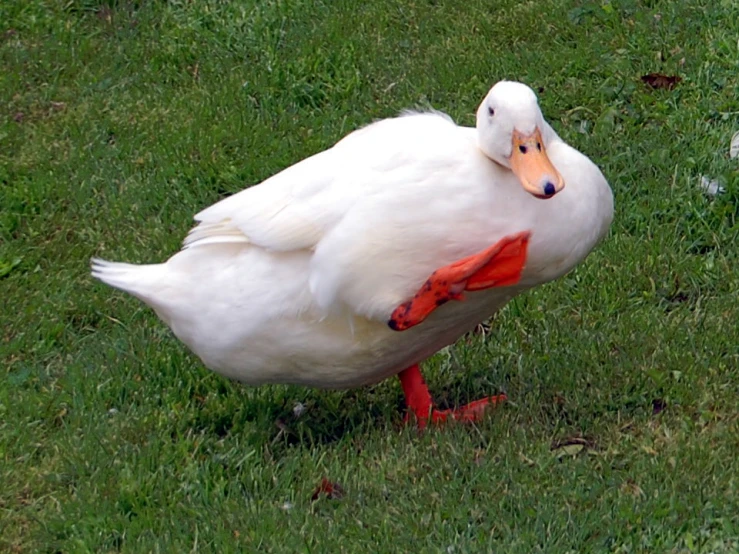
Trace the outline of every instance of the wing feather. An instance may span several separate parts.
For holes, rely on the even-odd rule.
[[[198,224],[191,230],[184,242],[185,248],[207,244],[234,242],[249,243],[272,251],[287,251],[314,248],[324,232],[341,214],[342,205],[335,196],[328,193],[335,181],[335,170],[332,170],[334,154],[332,150],[327,150],[304,160],[288,168],[259,184],[246,189],[207,208],[194,216]]]
[[[427,151],[428,141],[434,142],[438,136],[457,128],[448,116],[435,113],[410,113],[398,118],[382,120],[347,135],[333,147],[303,160],[260,183],[212,205],[194,216],[197,224],[184,240],[184,248],[217,243],[247,243],[274,251],[288,251],[315,248],[326,233],[343,219],[354,204],[379,192],[398,185],[398,179],[391,176],[397,170],[405,172],[409,164],[432,163],[437,153]]]

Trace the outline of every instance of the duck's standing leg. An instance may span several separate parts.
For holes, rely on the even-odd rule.
[[[462,259],[436,270],[411,300],[398,306],[394,311],[388,324],[394,330],[403,331],[421,323],[438,307],[451,300],[463,300],[463,291],[475,291],[494,287],[514,285],[519,281],[525,263],[530,232],[522,232],[502,239],[489,248],[479,253]],[[462,421],[475,421],[480,419],[486,407],[505,400],[505,394],[480,399],[455,410],[438,410],[434,408],[430,394],[417,365],[413,365],[400,373],[399,376],[409,410],[413,412],[421,429],[429,422],[441,422],[451,418]]]

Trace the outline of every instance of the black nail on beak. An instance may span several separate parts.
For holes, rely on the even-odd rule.
[[[547,182],[544,187],[544,194],[547,196],[551,196],[555,194],[556,190],[555,186],[552,182]]]

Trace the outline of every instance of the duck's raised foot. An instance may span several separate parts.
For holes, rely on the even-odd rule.
[[[420,430],[424,428],[430,423],[439,424],[451,419],[463,422],[474,422],[479,421],[483,418],[486,408],[496,405],[506,400],[506,396],[502,394],[481,399],[470,403],[462,407],[448,410],[439,410],[434,408],[430,394],[422,376],[418,365],[413,365],[398,374],[405,395],[408,412],[405,418],[406,424],[414,418]]]
[[[494,287],[510,286],[519,282],[525,263],[530,232],[526,231],[505,237],[492,246],[480,252],[457,261],[434,271],[412,299],[400,305],[394,310],[388,323],[393,330],[402,331],[417,325],[426,319],[435,309],[451,300],[464,300],[463,291],[477,291]]]

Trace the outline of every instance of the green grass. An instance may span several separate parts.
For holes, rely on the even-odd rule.
[[[271,1],[125,2],[16,0],[0,3],[0,350],[0,550],[12,552],[608,552],[739,552],[739,223],[739,164],[727,157],[729,138],[739,127],[739,4],[732,0],[392,1]],[[322,149],[357,127],[409,107],[433,105],[469,126],[482,95],[499,78],[519,79],[539,90],[544,113],[564,138],[596,160],[613,186],[618,210],[610,237],[571,275],[519,298],[495,318],[490,335],[469,337],[430,360],[424,371],[439,402],[455,404],[504,388],[512,401],[477,427],[452,426],[422,434],[402,425],[402,396],[396,382],[344,393],[288,387],[245,388],[207,372],[138,301],[91,281],[87,262],[92,255],[135,262],[164,260],[177,249],[197,210]],[[652,71],[681,75],[683,81],[672,91],[648,89],[638,78]],[[342,483],[344,498],[310,500],[323,476]],[[709,199],[697,187],[702,174],[722,179],[728,192]],[[298,401],[308,408],[299,419],[292,412]],[[558,445],[579,442],[573,455]]]

